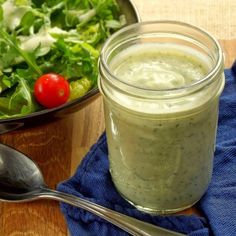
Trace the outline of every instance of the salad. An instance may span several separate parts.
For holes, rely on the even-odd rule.
[[[53,0],[49,1],[37,0],[0,0],[1,5],[0,8],[0,118],[5,118],[26,115],[42,109],[54,107],[58,106],[66,102],[82,96],[97,85],[97,77],[98,75],[97,64],[100,49],[103,42],[116,30],[126,24],[125,16],[121,14],[118,6],[115,0]]]

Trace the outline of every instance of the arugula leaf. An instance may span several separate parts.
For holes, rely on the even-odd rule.
[[[18,45],[18,44],[14,36],[9,35],[8,33],[0,28],[0,35],[11,48],[15,49],[18,53],[26,62],[38,75],[41,75],[42,73],[40,69],[35,62],[33,57],[32,57],[21,49]]]
[[[2,76],[1,74],[0,81],[0,94],[2,93],[7,89],[11,88],[15,85],[16,85],[17,82],[13,79],[15,78],[9,77],[5,74],[3,74]]]
[[[25,35],[30,34],[30,29],[33,27],[35,19],[35,14],[34,16],[33,12],[29,11],[27,12],[26,12],[22,18],[20,23],[19,25],[16,29],[18,35],[19,34],[21,33]],[[19,28],[19,30],[17,30],[17,28]]]
[[[30,92],[29,86],[28,86],[26,81],[23,78],[19,77],[19,83],[15,91],[11,97],[9,101],[9,110],[16,110],[20,114],[22,115],[31,113],[35,111],[35,107],[33,102],[32,99],[32,95]]]

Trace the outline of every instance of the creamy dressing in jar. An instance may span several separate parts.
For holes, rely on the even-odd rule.
[[[110,73],[115,77],[111,79],[103,80],[104,75],[101,67],[100,70],[102,77],[100,81],[100,89],[104,96],[106,128],[111,176],[116,187],[123,197],[142,210],[157,213],[164,213],[173,212],[187,208],[199,200],[206,190],[211,179],[218,114],[218,99],[224,84],[223,74],[218,75],[218,80],[206,85],[203,90],[196,88],[210,72],[212,65],[211,58],[193,48],[173,43],[158,43],[146,42],[133,44],[117,53],[107,63]],[[192,86],[196,87],[194,91],[190,91]]]
[[[117,55],[109,64],[110,69],[117,78],[126,83],[143,89],[162,90],[184,87],[200,80],[206,75],[209,70],[209,61],[202,55],[192,49],[182,46],[181,47],[177,45],[165,43],[161,44],[147,43],[143,45],[141,44],[134,45]]]

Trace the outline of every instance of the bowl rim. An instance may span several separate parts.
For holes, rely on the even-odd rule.
[[[0,118],[0,124],[3,123],[7,123],[11,121],[15,121],[13,122],[29,119],[38,116],[42,115],[47,114],[47,115],[53,113],[57,111],[63,110],[64,108],[68,108],[72,107],[78,103],[80,103],[87,100],[87,99],[96,95],[97,94],[99,94],[99,91],[97,87],[94,88],[90,90],[90,91],[83,96],[65,103],[65,104],[62,105],[54,108],[48,108],[38,111],[25,115],[12,117],[6,118]]]

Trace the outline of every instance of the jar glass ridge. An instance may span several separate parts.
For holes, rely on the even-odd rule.
[[[114,34],[105,44],[102,50],[99,65],[100,76],[99,81],[99,88],[103,96],[104,101],[106,128],[111,176],[118,191],[129,201],[141,210],[157,213],[166,213],[175,212],[187,208],[199,200],[206,190],[211,178],[218,116],[218,107],[219,97],[224,87],[223,58],[221,48],[215,39],[207,33],[200,29],[184,23],[168,21],[159,21],[134,24],[123,29]],[[135,85],[121,79],[113,73],[111,66],[112,61],[124,51],[137,45],[163,45],[167,47],[177,47],[184,50],[188,48],[192,52],[201,55],[202,63],[208,66],[207,74],[203,78],[192,83],[175,88],[159,89],[148,87],[144,88],[142,83]]]

